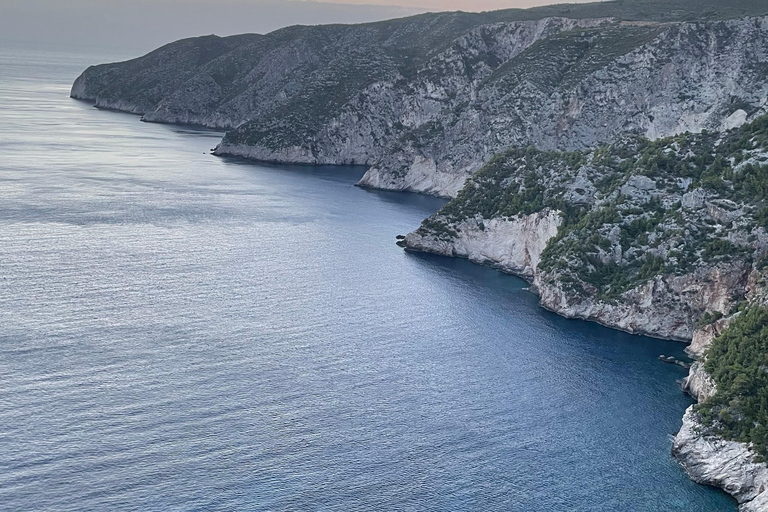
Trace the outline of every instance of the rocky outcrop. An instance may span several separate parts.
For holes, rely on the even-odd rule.
[[[692,364],[687,377],[683,379],[681,386],[684,391],[700,402],[704,401],[715,394],[716,390],[716,384],[705,370],[703,361],[697,361]]]
[[[550,239],[555,236],[563,220],[557,211],[545,210],[535,214],[509,219],[493,219],[485,221],[481,218],[468,219],[455,226],[457,236],[449,241],[417,232],[408,234],[403,242],[406,249],[465,258],[476,263],[489,265],[533,281],[541,255]]]
[[[702,423],[695,409],[692,405],[687,410],[683,419],[683,424],[673,443],[672,453],[693,480],[699,483],[721,488],[736,498],[740,505],[740,512],[763,512],[768,510],[768,466],[763,462],[756,462],[754,453],[747,444],[725,440],[713,434]],[[716,384],[705,369],[705,353],[715,340],[740,314],[737,313],[697,329],[693,337],[693,341],[686,351],[692,356],[699,359],[692,364],[687,377],[682,381],[682,389],[689,394],[701,404],[713,396],[717,390]],[[751,290],[750,295],[760,294],[761,290]]]
[[[721,319],[704,326],[694,332],[691,343],[686,347],[685,352],[691,357],[695,359],[699,359],[703,357],[704,353],[711,344],[716,336],[722,333],[725,328],[730,324],[732,317]],[[752,285],[748,284],[748,289],[752,289]]]
[[[760,288],[755,263],[768,253],[768,240],[758,214],[764,206],[758,189],[749,184],[761,181],[754,170],[731,171],[730,164],[763,150],[746,146],[768,144],[768,116],[732,132],[682,136],[652,142],[630,138],[588,153],[544,151],[533,148],[512,148],[498,155],[471,178],[457,196],[403,241],[411,249],[465,257],[529,279],[540,296],[542,306],[567,317],[589,320],[632,333],[690,342],[700,318],[714,319],[729,313],[733,306]],[[727,324],[720,322],[701,332],[689,350],[694,354]],[[720,172],[707,178],[707,187],[692,188],[693,179]],[[545,230],[533,219],[550,219]],[[524,258],[534,246],[536,258]]]
[[[765,512],[768,508],[768,467],[763,463],[754,463],[754,453],[744,444],[725,440],[706,434],[692,406],[686,411],[681,429],[675,438],[672,449],[674,456],[678,459],[692,479],[698,483],[721,488],[736,498],[740,505],[740,512]]]
[[[493,219],[471,218],[449,226],[457,233],[453,238],[425,230],[418,230],[406,236],[402,244],[409,250],[466,258],[476,263],[488,265],[528,280],[540,297],[540,305],[567,318],[579,318],[631,333],[688,342],[694,335],[695,318],[692,312],[729,307],[735,290],[744,290],[750,268],[743,265],[723,265],[714,269],[705,269],[691,275],[679,276],[661,276],[626,293],[620,301],[609,302],[574,294],[566,289],[556,276],[543,274],[538,266],[542,253],[548,244],[556,235],[562,219],[557,211],[545,210],[511,219]]]
[[[535,43],[528,50],[489,73],[483,81],[454,90],[454,81],[447,78],[430,86],[430,93],[442,97],[440,110],[426,90],[406,95],[406,104],[419,115],[404,144],[374,162],[366,178],[388,188],[424,191],[439,189],[439,185],[416,178],[422,171],[418,162],[429,159],[438,173],[452,174],[465,179],[484,164],[492,155],[505,147],[535,145],[541,148],[576,149],[611,142],[623,134],[638,133],[653,139],[687,131],[716,130],[736,125],[765,110],[766,82],[750,70],[757,61],[765,61],[766,49],[754,48],[753,39],[768,32],[766,21],[745,20],[708,24],[687,24],[659,27],[622,27],[580,32],[571,30]],[[373,111],[362,111],[362,117],[380,117],[381,107],[375,106]],[[446,189],[441,194],[452,196],[454,191]],[[620,53],[609,50],[621,46]],[[552,67],[538,65],[547,61]],[[742,101],[751,106],[741,108]]]

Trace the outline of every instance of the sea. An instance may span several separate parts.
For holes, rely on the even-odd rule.
[[[658,360],[660,354],[684,357],[682,344],[626,334],[544,311],[524,281],[463,260],[407,253],[395,245],[396,236],[415,230],[445,200],[414,194],[368,190],[354,186],[365,170],[358,167],[271,166],[210,155],[222,133],[194,128],[143,123],[138,116],[101,110],[69,98],[70,84],[89,65],[138,56],[117,50],[47,48],[18,44],[0,45],[0,511],[468,511],[735,512],[736,503],[721,491],[692,483],[670,453],[672,439],[691,400],[678,387],[687,370]]]

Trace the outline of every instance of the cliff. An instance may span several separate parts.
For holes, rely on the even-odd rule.
[[[534,279],[541,256],[549,240],[555,236],[562,221],[558,212],[546,209],[540,212],[515,218],[496,218],[485,221],[479,218],[464,219],[456,225],[456,236],[449,240],[436,238],[423,231],[408,234],[403,242],[404,246],[411,250],[434,253],[446,256],[463,257],[476,263],[489,265],[530,280]]]
[[[692,366],[683,384],[683,389],[696,399],[699,405],[689,407],[683,419],[683,424],[674,441],[672,452],[693,480],[699,483],[719,487],[735,497],[739,503],[741,512],[760,512],[768,510],[768,466],[758,458],[755,441],[759,442],[760,433],[742,438],[740,443],[734,439],[733,430],[720,423],[725,416],[719,411],[717,421],[701,416],[724,401],[719,395],[715,381],[705,367],[718,368],[718,361],[707,361],[706,354],[713,344],[723,344],[731,334],[729,327],[743,312],[702,327],[696,331],[690,353],[699,359]],[[742,422],[755,424],[766,420],[760,413],[759,417],[744,418]],[[734,404],[729,413],[736,413],[739,405]],[[753,295],[750,302],[761,304]],[[740,395],[738,402],[744,401]]]
[[[745,304],[765,304],[768,258],[768,59],[768,6],[756,0],[628,0],[475,14],[441,13],[355,26],[291,27],[265,35],[211,36],[178,41],[132,61],[90,67],[73,84],[71,95],[101,107],[141,114],[147,122],[192,124],[229,130],[214,153],[275,162],[321,164],[364,164],[370,167],[359,185],[436,194],[455,198],[401,242],[406,249],[462,257],[526,278],[540,296],[542,306],[568,317],[585,319],[634,333],[692,342],[689,352],[697,358],[682,386],[701,403],[687,412],[673,451],[695,481],[724,488],[748,511],[768,509],[767,468],[754,455],[768,445],[761,406],[752,400],[767,383],[750,383],[765,372],[755,370],[745,377],[743,354],[768,353],[766,346],[728,358],[704,355],[730,336],[728,325]],[[727,366],[730,359],[740,359],[740,367]],[[732,375],[742,375],[735,388]]]
[[[585,152],[543,151],[531,148],[509,150],[496,156],[445,206],[402,242],[408,249],[465,257],[477,262],[489,264],[528,279],[540,295],[542,306],[568,317],[585,319],[630,332],[690,342],[697,322],[705,315],[726,314],[755,287],[752,275],[764,265],[768,247],[766,225],[764,159],[768,159],[768,116],[724,133],[689,134],[655,141],[631,137],[612,145]]]
[[[625,134],[640,134],[653,139],[687,131],[716,130],[740,124],[765,110],[766,77],[751,67],[765,60],[765,49],[757,49],[752,42],[765,37],[768,24],[750,19],[728,22],[663,25],[609,25],[588,29],[567,29],[548,37],[539,36],[532,44],[497,67],[485,66],[477,70],[449,72],[447,63],[469,61],[484,51],[474,43],[488,37],[488,31],[502,42],[511,36],[497,33],[499,27],[477,29],[484,33],[459,42],[455,54],[438,56],[427,65],[436,70],[420,81],[416,90],[403,86],[387,94],[406,100],[395,106],[380,94],[367,98],[366,108],[348,106],[369,122],[392,123],[391,113],[409,129],[395,141],[376,136],[375,143],[388,148],[381,159],[375,159],[362,184],[383,188],[412,190],[454,196],[466,178],[479,169],[493,154],[511,146],[525,147],[532,144],[541,149],[582,149],[613,141]],[[321,147],[336,145],[334,141],[323,139]],[[478,77],[461,82],[454,75]]]
[[[754,462],[754,453],[743,443],[725,440],[720,437],[702,433],[702,426],[692,406],[686,411],[681,429],[674,439],[673,454],[681,463],[691,478],[698,483],[721,488],[736,498],[740,505],[739,512],[763,512],[768,510],[768,467],[763,463]]]
[[[686,350],[697,359],[682,387],[701,403],[688,410],[672,451],[695,482],[721,487],[736,498],[744,511],[766,510],[768,467],[758,458],[768,454],[768,381],[763,382],[768,359],[768,319],[766,277],[768,244],[768,115],[751,123],[720,133],[687,134],[655,141],[633,137],[586,152],[543,151],[532,148],[508,150],[496,156],[469,180],[456,197],[400,242],[406,249],[467,258],[528,279],[540,296],[541,305],[564,316],[589,320],[629,332],[692,342]]]
[[[768,20],[742,17],[768,14],[768,6],[745,0],[722,5],[710,0],[705,2],[648,0],[576,5],[482,13],[439,13],[369,24],[346,26],[289,27],[266,35],[210,36],[176,42],[129,62],[92,66],[73,85],[71,96],[94,102],[96,106],[142,114],[145,121],[192,124],[229,130],[215,153],[278,162],[333,164],[363,164],[371,166],[360,185],[454,196],[467,178],[497,152],[511,146],[535,145],[540,148],[581,149],[612,141],[625,134],[639,134],[652,138],[688,131],[713,130],[736,126],[765,112],[768,89]]]

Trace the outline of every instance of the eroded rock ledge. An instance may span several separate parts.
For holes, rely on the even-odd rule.
[[[440,239],[423,232],[414,232],[405,236],[404,245],[408,250],[428,252],[442,255],[466,258],[473,262],[493,266],[505,272],[522,277],[531,282],[535,280],[541,255],[550,239],[556,236],[558,229],[563,221],[558,211],[544,210],[540,212],[511,219],[492,219],[487,221],[477,218],[467,219],[456,225],[457,237],[449,241]]]

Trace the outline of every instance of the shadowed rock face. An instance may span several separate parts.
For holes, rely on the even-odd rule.
[[[230,130],[215,152],[285,163],[364,164],[372,167],[360,183],[367,186],[454,196],[470,174],[479,169],[494,153],[511,146],[535,145],[542,148],[584,148],[615,140],[620,134],[637,133],[653,138],[676,133],[737,126],[765,110],[768,85],[768,20],[760,18],[699,22],[658,23],[660,17],[641,11],[628,13],[611,3],[605,5],[474,14],[460,13],[431,14],[371,24],[344,26],[291,27],[265,35],[246,35],[223,38],[209,36],[175,42],[133,61],[90,67],[74,84],[71,96],[95,102],[96,106],[142,114],[145,121],[192,124]],[[670,20],[702,15],[698,6],[670,14]],[[734,13],[768,11],[748,6]],[[617,19],[652,20],[628,23]]]

